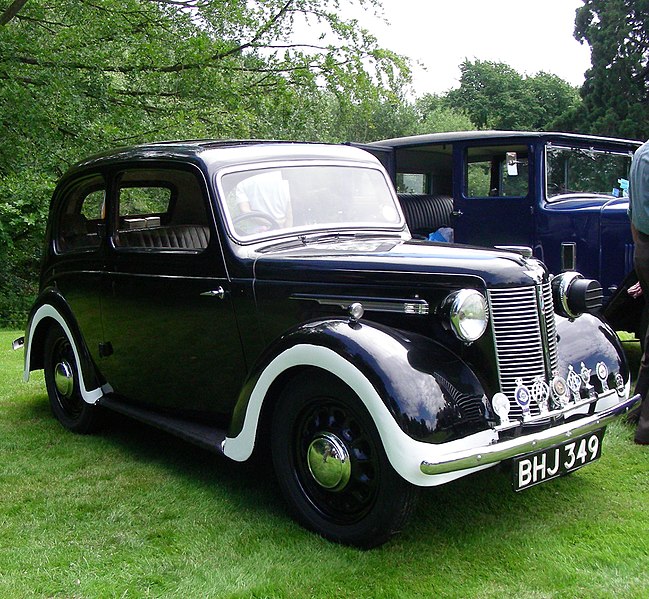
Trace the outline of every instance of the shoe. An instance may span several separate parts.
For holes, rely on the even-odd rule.
[[[637,407],[627,413],[625,420],[627,424],[636,425],[638,424],[640,417],[641,410],[641,406],[637,406]]]
[[[641,417],[638,423],[635,434],[634,439],[634,443],[641,445],[649,445],[649,420]]]

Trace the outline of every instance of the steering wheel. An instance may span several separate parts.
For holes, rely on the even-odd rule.
[[[239,215],[233,218],[232,222],[237,232],[246,234],[247,233],[263,232],[269,230],[280,229],[281,227],[277,220],[267,213],[262,211],[254,210],[247,212],[243,212]],[[241,224],[247,221],[253,221],[255,220],[262,221],[268,226],[266,227],[258,228],[254,230],[246,230],[249,228],[245,226],[240,228]]]

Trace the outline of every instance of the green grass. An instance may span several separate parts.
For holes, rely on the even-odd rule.
[[[11,352],[10,341],[20,333],[0,330],[0,597],[7,597],[355,597],[514,597],[521,598],[649,597],[649,449],[632,444],[632,427],[620,423],[608,428],[601,460],[569,476],[515,495],[506,473],[491,469],[437,489],[426,490],[406,531],[382,548],[365,552],[328,543],[290,520],[267,467],[233,464],[154,430],[114,417],[98,436],[78,436],[67,432],[51,417],[42,379],[37,372],[29,384],[21,382],[22,352]]]

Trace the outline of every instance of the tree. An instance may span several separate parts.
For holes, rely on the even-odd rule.
[[[465,131],[472,130],[476,127],[465,110],[451,107],[448,104],[447,97],[443,95],[430,94],[426,94],[416,100],[415,107],[420,119],[414,132],[422,134],[455,131]]]
[[[577,90],[557,76],[541,72],[533,76],[523,76],[507,64],[476,60],[474,61],[465,60],[460,67],[461,72],[460,87],[449,92],[446,96],[446,104],[453,109],[466,112],[476,127],[481,129],[530,130],[551,129],[557,118],[577,105],[579,101]]]
[[[576,40],[590,44],[592,68],[588,70],[581,92],[584,107],[576,113],[577,125],[583,132],[639,139],[645,140],[649,135],[649,0],[584,0],[584,5],[576,10],[575,33]]]
[[[29,279],[32,286],[49,199],[54,183],[71,162],[107,147],[160,139],[199,137],[235,138],[246,137],[334,140],[347,131],[337,116],[344,113],[351,122],[382,107],[398,104],[410,71],[404,59],[378,46],[377,40],[354,20],[347,21],[338,16],[338,0],[56,0],[12,0],[0,4],[0,280],[0,323],[7,322],[8,309],[3,305],[9,289]],[[370,10],[377,9],[379,0],[355,0]]]

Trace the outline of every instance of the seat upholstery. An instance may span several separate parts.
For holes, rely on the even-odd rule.
[[[448,227],[452,226],[451,216],[453,209],[453,197],[441,195],[413,194],[402,193],[398,195],[399,200],[410,231],[414,234],[427,236],[441,227]]]
[[[198,250],[206,248],[209,242],[210,232],[208,227],[196,225],[176,225],[170,226],[123,231],[119,231],[119,246],[124,247],[167,249],[179,249]]]

